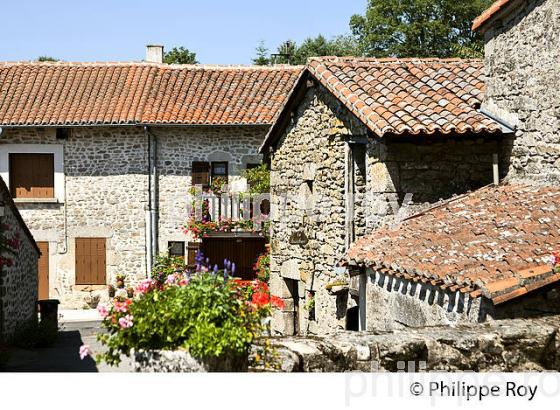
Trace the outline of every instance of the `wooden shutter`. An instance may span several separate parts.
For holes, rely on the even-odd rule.
[[[192,162],[192,186],[201,185],[205,187],[209,186],[210,182],[210,164],[205,162]]]
[[[14,198],[54,198],[54,154],[10,154],[9,158],[10,174],[10,190]]]
[[[106,242],[105,238],[75,238],[75,272],[77,285],[101,285],[106,284]]]
[[[38,260],[38,299],[41,300],[49,299],[49,242],[37,242],[38,247],[41,253],[41,254]]]
[[[189,268],[193,268],[194,267],[196,262],[195,260],[197,251],[199,250],[201,244],[198,242],[188,242],[187,251],[187,264]]]

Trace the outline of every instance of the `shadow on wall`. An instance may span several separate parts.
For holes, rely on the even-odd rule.
[[[499,154],[500,172],[500,179],[504,178],[507,174],[512,148],[511,141],[498,139],[494,137],[483,138],[463,137],[443,137],[431,136],[438,140],[434,143],[418,137],[415,141],[403,140],[386,143],[386,156],[387,168],[393,185],[398,191],[399,207],[403,202],[407,193],[412,193],[412,204],[430,204],[472,191],[492,183],[493,179],[493,154]]]

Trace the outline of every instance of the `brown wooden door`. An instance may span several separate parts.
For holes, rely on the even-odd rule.
[[[240,277],[244,280],[251,280],[255,279],[256,275],[253,269],[254,264],[260,254],[264,253],[265,249],[265,238],[258,236],[245,237],[225,236],[212,236],[204,237],[202,245],[204,256],[209,258],[211,264],[217,264],[220,269],[223,268],[223,260],[227,259],[236,264],[236,272],[235,276]]]
[[[106,238],[75,238],[75,273],[76,277],[75,281],[76,285],[101,285],[106,284]]]
[[[38,299],[41,300],[49,299],[49,242],[37,242],[41,254],[38,260]]]

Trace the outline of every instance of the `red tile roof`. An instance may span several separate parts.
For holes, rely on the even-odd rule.
[[[560,280],[560,273],[554,273],[549,262],[551,253],[560,248],[560,188],[517,185],[505,185],[497,187],[490,186],[451,200],[444,204],[407,219],[394,230],[388,227],[379,229],[372,234],[357,241],[348,252],[347,262],[364,266],[370,266],[377,270],[411,280],[426,282],[455,291],[468,292],[474,297],[482,295],[498,304],[527,293],[533,290]]]
[[[276,114],[301,71],[302,67],[238,67],[162,65],[147,63],[32,63],[0,63],[0,125],[60,125],[103,125],[150,123],[212,125],[217,124],[258,124],[269,125]]]
[[[446,59],[383,59],[323,57],[310,59],[307,66],[310,73],[317,79],[331,92],[377,136],[411,134],[454,134],[492,132],[501,132],[501,126],[476,110],[482,100],[484,89],[482,61],[476,60]]]
[[[511,3],[513,3],[513,0],[497,0],[487,9],[479,16],[474,20],[472,27],[473,31],[478,29],[497,13],[502,10],[506,7]]]

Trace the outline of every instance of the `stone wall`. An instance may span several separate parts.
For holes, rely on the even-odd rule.
[[[259,164],[262,160],[262,156],[257,152],[269,127],[253,127],[230,126],[226,127],[197,127],[185,128],[173,127],[157,128],[152,130],[158,140],[159,204],[159,251],[166,251],[169,241],[184,241],[191,238],[187,238],[181,228],[189,217],[188,201],[187,197],[191,184],[191,167],[193,161],[211,162],[216,161],[228,161],[228,182],[232,190],[243,191],[246,186],[245,179],[241,177],[242,171],[246,169],[247,164]]]
[[[514,11],[499,21],[491,21],[485,36],[485,61],[486,89],[483,107],[502,119],[517,127],[516,135],[505,145],[502,157],[506,160],[503,165],[509,169],[508,179],[545,184],[560,184],[560,100],[557,95],[560,82],[560,0],[531,0],[514,7]]]
[[[367,234],[377,227],[395,221],[395,214],[402,218],[457,194],[462,194],[491,183],[493,179],[493,154],[500,152],[500,141],[486,136],[438,136],[391,139],[380,139],[370,136],[365,126],[350,113],[342,104],[320,85],[310,88],[293,115],[293,120],[279,140],[271,157],[271,186],[273,205],[273,223],[271,272],[273,293],[283,297],[286,303],[286,311],[276,313],[273,323],[275,331],[285,334],[294,333],[294,311],[299,311],[299,329],[301,333],[321,334],[347,328],[347,309],[356,306],[356,299],[340,288],[335,292],[325,286],[348,282],[347,272],[337,266],[353,239]],[[309,291],[315,296],[315,320],[309,320],[307,311],[302,308],[309,300]],[[295,234],[305,234],[305,243],[296,243]],[[406,209],[401,209],[407,193],[412,195]]]
[[[346,250],[345,187],[348,147],[344,139],[351,136],[362,136],[366,134],[365,128],[352,116],[320,85],[310,88],[297,110],[293,122],[285,132],[271,158],[272,229],[271,292],[285,299],[285,311],[275,313],[272,326],[277,333],[290,334],[294,333],[294,311],[299,311],[299,328],[301,333],[320,333],[327,329],[344,328],[347,300],[329,294],[324,286],[336,278],[335,266]],[[315,308],[315,320],[309,320],[310,314],[303,308],[310,298],[309,292],[314,292]]]
[[[400,212],[399,217],[401,219],[437,202],[484,186],[493,182],[493,155],[500,152],[500,141],[491,138],[462,136],[435,136],[428,139],[417,142],[395,140],[391,141],[370,140],[368,146],[368,197],[369,209],[367,225],[370,229],[394,221],[395,212]],[[401,208],[406,199],[406,208]]]
[[[0,265],[0,341],[12,338],[18,326],[37,318],[36,304],[38,297],[38,286],[37,263],[39,256],[39,251],[34,240],[14,205],[9,192],[3,181],[0,181],[0,233],[4,239],[14,238],[19,240],[19,247],[13,256],[6,253],[1,256],[10,258],[13,262],[12,266]]]
[[[453,327],[448,326],[398,330],[391,332],[343,332],[332,335],[312,338],[296,337],[272,338],[271,343],[277,354],[276,367],[279,372],[346,372],[350,371],[373,372],[385,371],[394,372],[444,371],[513,372],[560,370],[560,316],[550,316],[542,319],[519,319]],[[261,366],[254,366],[250,371],[267,371]],[[263,348],[256,344],[251,351],[258,352]]]
[[[60,299],[62,308],[90,308],[109,297],[105,285],[75,285],[75,237],[106,237],[106,253],[107,283],[114,283],[116,274],[127,274],[129,284],[133,284],[147,275],[147,230],[149,191],[149,150],[148,137],[142,127],[120,126],[116,127],[77,127],[72,129],[67,139],[56,139],[55,128],[4,129],[0,146],[0,151],[4,144],[38,144],[42,146],[63,147],[63,181],[65,197],[55,203],[16,203],[37,241],[49,241],[50,297]],[[231,180],[243,185],[238,172],[248,163],[258,163],[260,159],[257,151],[266,132],[266,127],[151,127],[151,131],[158,139],[159,211],[159,250],[166,252],[168,240],[189,241],[180,228],[187,218],[186,208],[192,161],[229,161]]]
[[[560,287],[544,288],[502,304],[495,305],[485,297],[471,298],[468,293],[454,292],[427,283],[415,282],[367,269],[366,306],[366,327],[367,331],[376,330],[387,330],[400,329],[404,327],[415,328],[443,325],[455,325],[463,323],[476,323],[490,320],[533,317],[552,314],[560,314]],[[356,281],[351,281],[351,292],[357,295]]]

